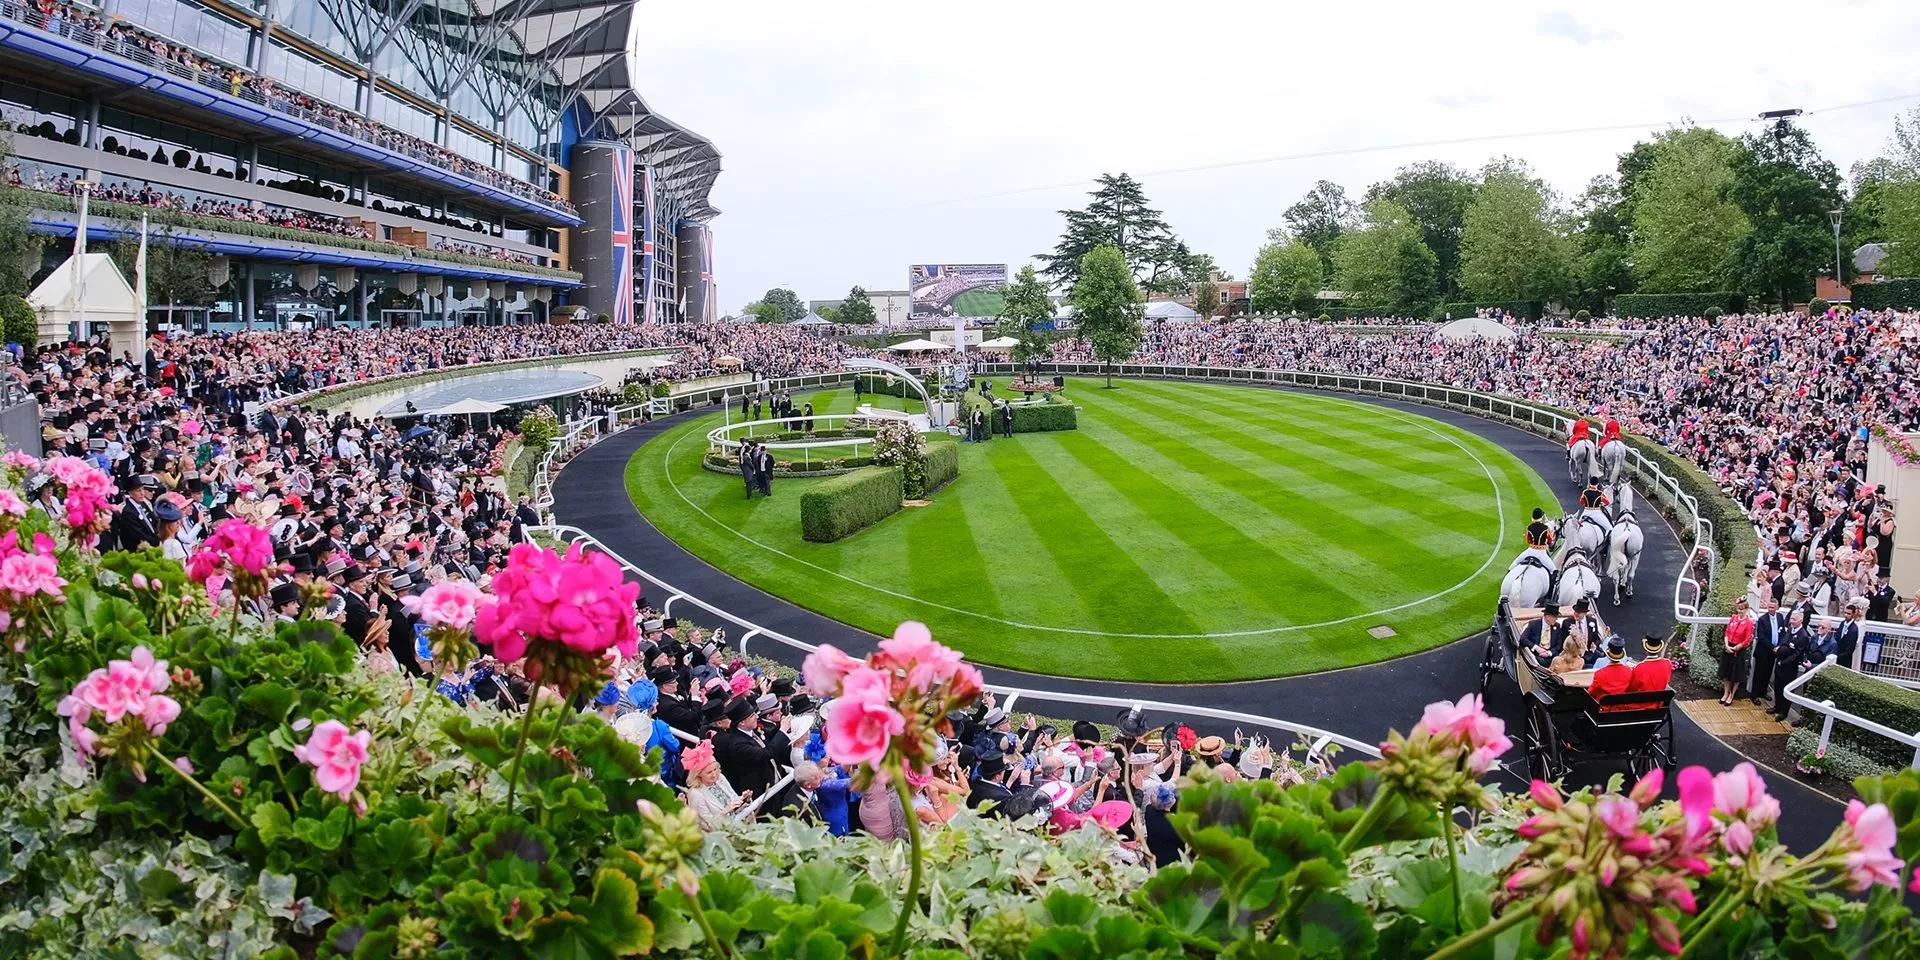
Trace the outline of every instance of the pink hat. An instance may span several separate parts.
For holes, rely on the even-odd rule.
[[[715,762],[713,746],[711,740],[704,740],[694,746],[683,751],[681,757],[683,767],[690,774],[711,765]]]
[[[1124,800],[1109,800],[1095,805],[1089,812],[1089,818],[1109,829],[1117,829],[1132,819],[1133,806]]]

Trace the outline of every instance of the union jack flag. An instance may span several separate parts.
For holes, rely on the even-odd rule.
[[[655,186],[650,167],[641,167],[640,172],[645,208],[638,214],[641,218],[641,267],[643,275],[640,281],[640,291],[644,308],[644,321],[650,324],[654,322],[656,315],[654,270],[656,209],[655,204]]]
[[[613,192],[611,232],[612,255],[614,270],[613,323],[617,325],[632,325],[634,320],[633,303],[634,285],[633,236],[633,164],[630,150],[617,150],[613,165]]]

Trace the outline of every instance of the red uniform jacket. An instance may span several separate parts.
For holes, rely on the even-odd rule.
[[[1609,695],[1628,691],[1635,670],[1620,663],[1610,663],[1596,670],[1588,690],[1591,696],[1598,701]]]

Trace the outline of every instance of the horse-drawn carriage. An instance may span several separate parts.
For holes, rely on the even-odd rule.
[[[1529,777],[1551,781],[1563,779],[1576,762],[1605,758],[1624,760],[1636,779],[1659,765],[1672,774],[1677,766],[1675,731],[1671,715],[1673,690],[1621,693],[1595,698],[1587,690],[1593,671],[1583,670],[1557,674],[1539,661],[1532,650],[1520,647],[1520,638],[1528,623],[1541,615],[1537,609],[1514,608],[1502,600],[1489,636],[1481,668],[1480,691],[1484,697],[1496,675],[1505,674],[1518,688],[1526,714],[1524,744],[1527,752]]]

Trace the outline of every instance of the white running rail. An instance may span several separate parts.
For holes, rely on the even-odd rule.
[[[1332,743],[1369,757],[1380,757],[1378,746],[1311,726],[1243,712],[1153,700],[1057,692],[990,683],[989,689],[1000,697],[1129,709],[1134,708],[1217,720],[1284,731],[1302,737],[1311,743],[1310,755],[1318,756]],[[698,598],[654,574],[636,566],[583,530],[563,524],[529,528],[530,533],[542,534],[564,543],[581,542],[609,556],[631,575],[666,594],[659,608],[663,615],[673,615],[674,604],[684,602],[741,631],[735,645],[744,654],[753,640],[764,639],[802,653],[814,651],[815,645],[768,628]]]
[[[1789,702],[1799,705],[1804,710],[1825,716],[1817,747],[1823,752],[1829,744],[1835,721],[1843,722],[1898,742],[1915,751],[1911,769],[1920,770],[1920,731],[1900,731],[1837,707],[1831,699],[1815,701],[1800,692],[1818,673],[1831,669],[1847,669],[1837,664],[1835,657],[1829,656],[1818,665],[1791,681],[1783,690]]]

